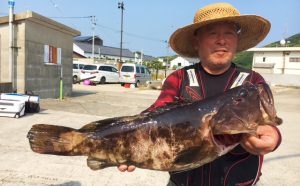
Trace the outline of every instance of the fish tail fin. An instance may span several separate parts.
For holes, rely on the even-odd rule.
[[[43,154],[67,155],[85,155],[85,153],[80,150],[80,147],[85,138],[83,134],[76,131],[76,129],[60,126],[40,124],[36,124],[38,125],[33,125],[27,135],[32,151]]]

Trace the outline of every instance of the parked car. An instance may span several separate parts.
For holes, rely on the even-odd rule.
[[[120,82],[122,86],[127,83],[133,84],[137,87],[141,84],[145,84],[146,82],[151,80],[151,73],[149,69],[146,66],[137,64],[126,63],[122,65],[120,72]]]
[[[86,66],[86,63],[78,61],[73,61],[73,83],[75,83],[80,80],[80,74],[81,68],[82,70],[85,64]]]
[[[87,64],[89,65],[85,65],[83,69],[82,69],[80,73],[80,77],[82,80],[94,76],[96,77],[89,80],[93,81],[92,82],[101,84],[110,83],[115,83],[119,82],[119,75],[118,71],[114,66],[105,64]]]

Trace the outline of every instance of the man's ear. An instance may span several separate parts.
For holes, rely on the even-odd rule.
[[[195,51],[196,50],[197,52],[198,48],[198,37],[197,36],[193,36],[192,43],[192,45]]]

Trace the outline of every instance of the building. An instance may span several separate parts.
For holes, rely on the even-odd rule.
[[[199,62],[199,59],[195,58],[190,58],[178,56],[178,57],[171,61],[170,62],[170,67],[171,69],[175,69],[182,68],[183,67],[192,65]]]
[[[266,80],[273,84],[284,85],[291,85],[296,86],[300,85],[299,79],[300,77],[300,47],[269,47],[267,48],[254,48],[247,50],[254,52],[252,66],[254,70],[260,73],[264,76]]]
[[[94,53],[92,52],[93,48],[93,44],[92,46],[93,40],[92,42],[93,38],[92,36],[79,36],[74,38],[73,49],[73,59],[77,61],[84,61],[88,63],[96,62],[97,63],[110,63],[116,65],[117,63],[120,59],[120,48],[112,47],[103,45],[103,41],[100,37],[96,36],[94,38]],[[137,63],[146,62],[150,62],[155,60],[155,58],[149,55],[141,54],[141,52],[132,52],[128,49],[123,48],[122,51],[122,61],[125,62],[132,62]],[[94,54],[94,60],[93,58],[92,60],[93,56]]]
[[[78,36],[74,38],[74,41],[77,42],[92,44],[93,42],[93,36]],[[103,41],[100,37],[96,36],[94,36],[94,43],[95,45],[99,45],[103,46]]]
[[[151,62],[156,60],[156,58],[152,56],[143,54],[142,52],[134,52],[134,62],[136,63],[140,63],[144,62],[148,63],[146,62]]]
[[[60,80],[62,77],[63,83],[63,91],[65,96],[71,95],[72,91],[72,71],[73,37],[80,35],[80,32],[67,26],[50,19],[31,11],[30,11],[14,15],[14,31],[13,62],[14,60],[12,71],[9,67],[10,66],[8,61],[9,55],[9,33],[8,16],[0,17],[0,82],[12,82],[14,89],[20,93],[24,93],[27,91],[31,91],[43,98],[58,98],[60,94]],[[12,76],[9,75],[11,71],[14,72]]]
[[[112,61],[115,63],[120,60],[120,48],[112,47],[103,45],[103,40],[97,36],[95,36],[94,41],[94,57],[96,60],[101,59],[105,60]],[[74,52],[74,57],[78,58],[78,54],[82,55],[84,59],[85,58],[92,58],[93,56],[93,51],[92,53],[93,48],[92,41],[93,36],[80,36],[74,38],[73,48]],[[134,55],[130,50],[126,49],[122,49],[122,61],[125,62],[130,61],[134,61]]]

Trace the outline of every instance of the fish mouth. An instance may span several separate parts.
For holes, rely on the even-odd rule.
[[[218,145],[225,148],[231,147],[237,145],[241,141],[242,137],[243,134],[241,133],[237,133],[239,134],[217,134],[213,135],[214,142]]]

